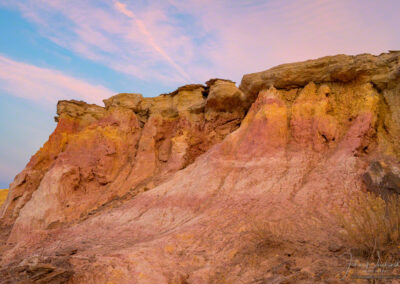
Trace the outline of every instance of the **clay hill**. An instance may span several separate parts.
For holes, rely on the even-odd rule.
[[[346,210],[349,198],[358,192],[375,191],[391,194],[400,191],[400,52],[390,52],[376,56],[365,54],[354,56],[338,55],[297,63],[281,65],[262,72],[244,75],[239,87],[229,80],[213,79],[202,85],[186,85],[171,93],[152,98],[132,93],[119,94],[104,101],[104,107],[77,101],[60,101],[57,106],[56,128],[47,141],[10,185],[8,197],[0,209],[0,283],[148,283],[284,283],[317,282],[341,283],[339,275],[346,269],[347,259],[339,234],[342,229],[334,217],[333,210]]]

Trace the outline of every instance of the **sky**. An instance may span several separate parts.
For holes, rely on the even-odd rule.
[[[231,79],[239,84],[243,74],[265,70],[279,64],[338,54],[380,53],[400,49],[400,0],[176,0],[0,0],[0,188],[7,188],[14,178],[25,166],[31,157],[43,144],[56,126],[54,119],[57,101],[61,99],[76,99],[102,105],[103,99],[122,92],[141,93],[145,96],[154,96],[175,90],[179,86],[190,83],[203,83],[208,79],[217,77]]]

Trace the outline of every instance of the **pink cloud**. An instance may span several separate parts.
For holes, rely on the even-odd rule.
[[[112,68],[144,80],[154,81],[187,83],[191,81],[190,77],[181,65],[191,60],[181,60],[183,56],[190,54],[193,46],[188,38],[177,32],[175,28],[170,25],[163,9],[155,6],[151,9],[140,9],[138,13],[133,14],[129,7],[121,3],[103,2],[99,8],[98,1],[71,1],[45,0],[39,1],[27,0],[20,2],[14,2],[8,1],[8,5],[18,8],[24,16],[38,25],[44,35],[58,44],[92,60],[99,62]],[[0,0],[0,4],[5,0]]]
[[[102,105],[102,99],[112,96],[114,92],[100,85],[94,85],[79,79],[66,75],[59,71],[35,66],[30,64],[15,61],[4,56],[0,55],[0,88],[13,95],[35,101],[42,104],[53,106],[58,100],[65,99],[80,99],[92,103],[96,103]]]
[[[399,47],[400,41],[396,33],[400,20],[396,13],[400,6],[397,0],[378,1],[338,0],[272,0],[268,1],[190,0],[186,1],[170,0],[138,1],[93,1],[28,0],[14,1],[0,0],[18,8],[26,18],[34,22],[41,28],[44,35],[61,45],[85,57],[122,72],[150,82],[159,82],[177,85],[195,80],[200,82],[216,76],[230,78],[239,82],[243,73],[259,71],[280,63],[303,60],[324,55],[343,53],[352,54],[365,52],[378,53]],[[178,18],[183,15],[184,21]]]
[[[390,22],[386,20],[394,10],[368,0],[362,2],[355,0],[282,0],[260,1],[215,1],[199,0],[180,2],[182,1],[168,0],[184,13],[190,13],[203,24],[204,31],[217,33],[218,45],[207,51],[207,56],[215,65],[213,76],[228,77],[240,82],[242,74],[264,70],[278,64],[343,53],[349,54],[366,53],[378,54],[400,44],[399,38],[395,34],[396,26],[400,24],[400,17]],[[379,10],[386,10],[387,15],[378,13]],[[391,1],[395,7],[395,1]]]
[[[147,40],[147,44],[151,47],[174,68],[175,68],[182,77],[190,81],[189,76],[185,72],[167,53],[156,41],[152,34],[149,31],[145,23],[137,17],[136,17],[134,13],[127,8],[126,5],[121,3],[117,1],[115,4],[116,9],[123,14],[134,21],[140,31]]]

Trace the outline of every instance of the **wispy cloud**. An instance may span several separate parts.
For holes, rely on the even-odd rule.
[[[147,40],[150,47],[154,48],[154,50],[162,56],[169,64],[175,68],[182,77],[188,80],[190,80],[189,76],[185,73],[181,67],[170,57],[167,53],[156,41],[152,35],[147,28],[144,22],[135,16],[135,14],[131,11],[127,9],[126,5],[117,1],[115,4],[116,9],[129,18],[131,18],[137,26],[142,34],[144,35]]]
[[[122,72],[143,80],[152,81],[160,81],[164,83],[186,83],[191,81],[191,76],[185,71],[195,55],[191,38],[182,32],[186,28],[175,24],[171,19],[171,15],[162,6],[158,9],[155,4],[150,7],[141,1],[128,6],[120,2],[111,2],[88,0],[89,1],[29,0],[15,1],[0,0],[5,5],[16,8],[29,20],[36,24],[42,34],[59,45],[71,50],[82,56],[103,64],[117,71]]]
[[[53,107],[58,100],[63,99],[81,99],[93,103],[101,104],[102,99],[110,97],[114,92],[100,85],[94,85],[79,79],[66,75],[59,71],[35,66],[30,64],[15,61],[4,56],[0,55],[0,89],[1,89],[12,95],[38,102]]]
[[[261,70],[283,62],[296,61],[329,54],[346,53],[354,54],[364,52],[378,53],[400,46],[400,38],[395,34],[400,21],[396,14],[400,7],[398,0],[379,1],[367,0],[245,0],[241,1],[219,0],[161,0],[147,1],[49,0],[24,0],[18,1],[0,0],[5,5],[16,8],[28,19],[36,24],[44,35],[58,44],[94,61],[101,63],[116,70],[150,82],[161,82],[175,85],[195,81],[203,81],[214,76],[227,77],[239,81],[242,74]]]

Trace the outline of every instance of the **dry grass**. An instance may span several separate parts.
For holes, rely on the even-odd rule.
[[[251,225],[249,232],[251,238],[257,246],[263,246],[261,247],[267,246],[274,245],[278,242],[279,244],[279,236],[282,230],[280,227],[279,223],[274,223],[265,221],[255,220]]]
[[[0,189],[0,206],[4,203],[7,197],[8,191],[8,189]]]
[[[342,237],[344,242],[351,248],[356,250],[365,256],[374,257],[387,257],[392,256],[399,251],[400,239],[400,197],[396,195],[389,197],[387,201],[371,193],[361,193],[349,202],[348,213],[338,212],[338,219],[343,228],[343,232]]]
[[[293,234],[293,224],[288,220],[284,220],[274,221],[266,220],[262,218],[254,218],[249,224],[247,232],[247,241],[253,245],[255,249],[262,253],[267,251],[272,248],[276,248],[282,246],[284,242],[288,241],[287,238],[289,235]]]

